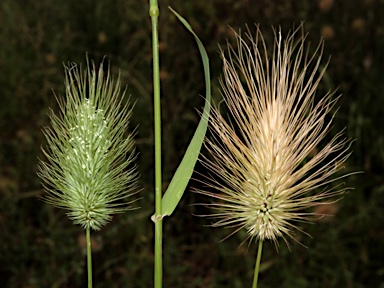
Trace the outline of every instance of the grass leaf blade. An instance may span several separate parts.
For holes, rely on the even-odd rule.
[[[205,104],[202,116],[197,128],[191,141],[182,160],[171,181],[171,182],[162,199],[162,216],[170,216],[177,206],[192,175],[194,167],[198,158],[207,129],[208,122],[211,105],[211,86],[210,81],[209,60],[205,48],[197,36],[192,29],[188,22],[177,13],[173,9],[169,8],[183,24],[194,36],[198,46],[202,59],[204,70],[206,87]]]

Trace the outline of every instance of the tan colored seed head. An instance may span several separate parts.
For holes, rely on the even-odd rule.
[[[326,187],[327,184],[333,181],[330,177],[343,167],[342,164],[348,156],[346,144],[350,141],[342,138],[342,132],[338,133],[327,143],[320,144],[329,131],[332,120],[328,122],[326,118],[333,108],[338,98],[329,93],[315,100],[315,92],[327,65],[320,65],[323,46],[322,41],[311,55],[307,50],[301,26],[284,39],[280,31],[275,33],[274,47],[269,51],[258,26],[256,33],[253,37],[249,31],[243,36],[236,33],[237,49],[228,44],[227,52],[221,51],[224,75],[221,80],[222,92],[228,113],[222,114],[218,108],[214,108],[210,118],[210,127],[213,137],[206,140],[205,144],[212,157],[202,157],[202,163],[213,173],[203,180],[208,189],[194,189],[199,193],[211,196],[219,201],[207,205],[218,211],[210,215],[218,220],[212,226],[228,226],[237,228],[233,233],[243,228],[247,230],[249,238],[268,239],[276,242],[280,236],[287,242],[286,236],[294,239],[294,230],[301,230],[295,223],[314,219],[313,215],[306,209],[321,204],[326,199],[338,195],[344,191]]]

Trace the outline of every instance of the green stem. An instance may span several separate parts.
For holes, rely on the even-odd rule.
[[[162,197],[162,182],[161,159],[161,116],[160,93],[159,56],[158,43],[158,25],[159,9],[157,0],[150,0],[149,14],[151,18],[152,26],[152,41],[153,63],[154,102],[154,130],[155,152],[155,213],[154,217],[155,227],[155,245],[154,284],[155,288],[162,288],[162,219],[161,215],[162,209],[161,203]]]
[[[86,230],[86,237],[87,255],[87,261],[88,279],[88,288],[92,288],[92,263],[91,246],[90,231],[90,227],[87,227]]]
[[[260,267],[261,258],[263,242],[262,240],[259,240],[258,250],[257,255],[255,267],[254,274],[253,283],[252,288],[257,288],[258,280],[259,271]]]

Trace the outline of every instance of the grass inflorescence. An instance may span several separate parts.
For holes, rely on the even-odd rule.
[[[128,101],[124,103],[120,88],[120,79],[114,80],[109,71],[105,73],[102,64],[97,72],[94,64],[88,66],[83,72],[81,67],[71,64],[65,68],[66,74],[65,86],[66,98],[58,98],[60,109],[60,115],[50,112],[51,127],[45,127],[44,131],[47,141],[47,148],[42,150],[49,161],[40,161],[39,170],[39,175],[44,182],[44,187],[47,192],[46,201],[58,207],[67,209],[69,218],[83,227],[98,230],[111,220],[111,215],[125,210],[129,207],[125,200],[135,192],[137,176],[136,168],[133,162],[136,157],[133,147],[133,134],[128,132],[129,119],[131,115],[131,109]]]

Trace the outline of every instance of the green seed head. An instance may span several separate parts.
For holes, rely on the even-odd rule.
[[[121,212],[129,208],[125,200],[135,192],[137,176],[136,167],[132,164],[136,157],[133,148],[133,135],[127,133],[131,109],[128,103],[123,102],[124,94],[120,90],[120,78],[115,82],[108,70],[105,74],[102,64],[97,72],[95,66],[87,61],[88,67],[83,71],[79,67],[72,65],[65,67],[66,75],[65,85],[67,98],[58,100],[61,112],[58,116],[52,110],[50,115],[51,127],[45,127],[43,131],[48,142],[47,149],[42,149],[48,160],[48,162],[40,161],[38,169],[38,174],[44,182],[44,186],[47,193],[46,201],[58,207],[67,209],[69,218],[75,223],[87,228],[98,230],[110,220],[112,214]]]

